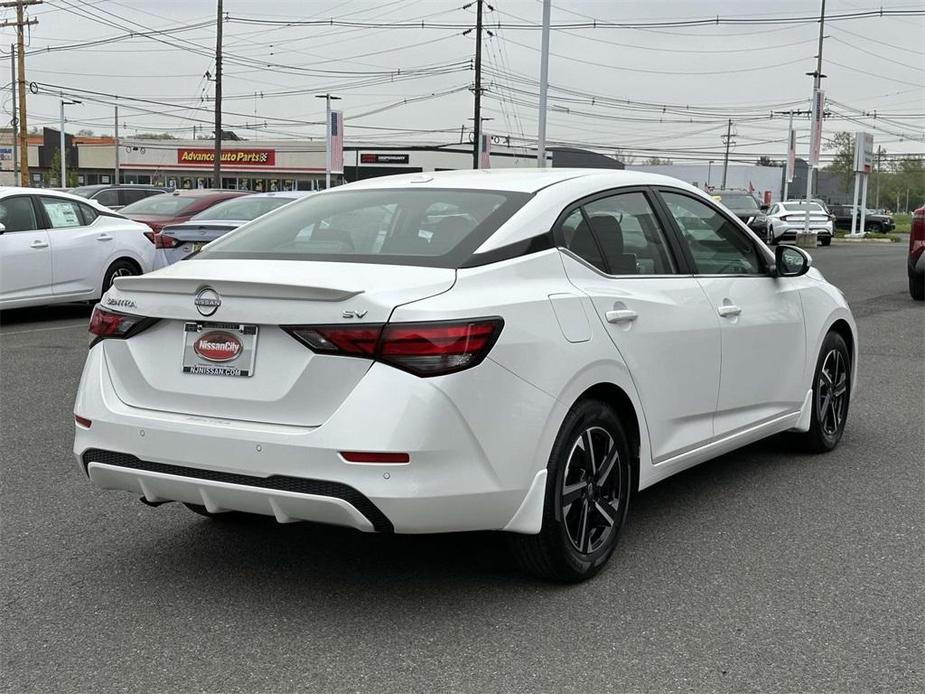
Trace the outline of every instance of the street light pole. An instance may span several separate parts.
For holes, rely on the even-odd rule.
[[[60,187],[64,188],[67,187],[66,176],[66,153],[65,130],[65,105],[79,104],[83,102],[76,100],[65,100],[61,92],[60,99]]]
[[[331,172],[332,158],[331,135],[331,100],[340,100],[340,97],[328,93],[315,95],[315,98],[324,98],[326,103],[325,116],[325,190],[331,188]]]
[[[820,92],[822,73],[822,64],[824,37],[825,11],[825,0],[821,0],[821,9],[819,27],[817,59],[816,70],[810,74],[814,77],[812,98],[811,121],[810,154],[808,159],[805,203],[807,205],[804,223],[804,233],[809,233],[810,219],[809,204],[812,198],[813,176],[813,152],[821,146],[816,140],[816,118],[821,122],[824,114],[818,112],[823,106],[820,101]],[[818,135],[821,139],[821,127]]]
[[[548,76],[551,0],[543,0],[540,79],[537,160],[537,166],[543,169],[546,165],[546,128]]]

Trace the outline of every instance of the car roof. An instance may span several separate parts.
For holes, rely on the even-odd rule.
[[[8,195],[17,194],[42,195],[60,197],[88,204],[88,203],[98,205],[95,201],[90,200],[84,197],[70,193],[46,188],[38,188],[18,187],[4,186],[0,188],[0,195],[4,196]]]
[[[677,186],[680,181],[664,175],[628,170],[600,169],[505,168],[490,170],[462,170],[393,175],[368,179],[338,187],[330,191],[392,188],[397,187],[454,188],[532,193],[566,181],[586,177],[594,177],[596,185],[600,184],[618,187],[633,185],[657,185],[666,184]]]
[[[248,191],[244,191],[221,189],[177,189],[172,191],[166,191],[164,195],[173,195],[179,197],[198,197],[221,196],[226,196],[231,197],[250,194]]]

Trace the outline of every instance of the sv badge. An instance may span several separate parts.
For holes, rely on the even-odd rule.
[[[346,310],[342,313],[342,317],[346,319],[353,319],[351,318],[362,319],[368,312],[368,310],[359,311],[351,310]]]

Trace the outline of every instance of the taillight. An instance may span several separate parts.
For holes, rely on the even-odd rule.
[[[110,338],[123,339],[134,335],[156,323],[158,319],[113,312],[105,309],[98,305],[94,307],[89,324],[90,342],[91,347],[101,340]]]
[[[155,245],[155,248],[166,249],[174,248],[182,244],[182,242],[173,237],[163,235],[162,233],[152,231],[150,232],[144,232],[145,237]]]
[[[471,320],[416,323],[371,324],[348,326],[282,326],[285,331],[314,351],[325,354],[366,357],[421,376],[443,375],[463,370],[477,365],[484,359],[497,339],[503,326],[502,318],[480,318]]]

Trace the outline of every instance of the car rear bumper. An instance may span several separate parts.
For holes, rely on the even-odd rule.
[[[307,520],[352,527],[364,531],[414,533],[504,529],[522,503],[538,470],[544,468],[548,452],[537,454],[547,419],[557,406],[555,400],[489,360],[469,371],[434,379],[422,379],[377,363],[327,422],[315,428],[228,420],[133,408],[120,401],[113,389],[102,348],[90,350],[74,412],[92,422],[89,428],[77,425],[73,450],[81,468],[97,487],[129,491],[151,502],[178,501],[203,505],[212,512],[239,511],[273,516],[280,522]],[[409,453],[408,464],[348,463],[340,454],[345,451]],[[462,385],[475,396],[468,399],[454,391]],[[524,418],[507,412],[531,412],[535,422]]]
[[[775,224],[773,227],[774,240],[778,241],[787,240],[794,240],[797,234],[803,232],[804,228],[803,224],[795,225],[785,225]],[[832,226],[811,226],[809,230],[816,233],[819,237],[832,237]]]

